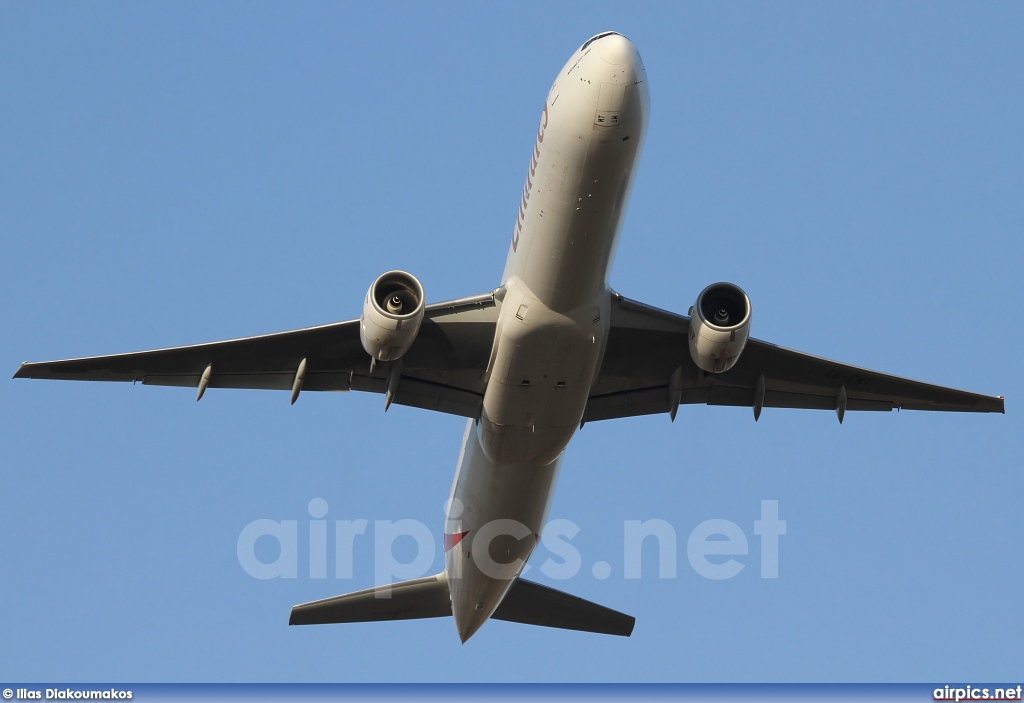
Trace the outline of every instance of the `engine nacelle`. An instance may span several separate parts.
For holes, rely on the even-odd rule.
[[[701,292],[695,304],[690,310],[691,317],[689,339],[689,349],[693,360],[698,367],[707,372],[720,373],[728,370],[737,362],[749,336],[751,310],[749,298],[738,286],[724,282],[710,285]]]
[[[424,290],[419,281],[409,273],[395,270],[384,273],[374,280],[365,298],[360,321],[360,340],[366,352],[379,361],[396,361],[411,347],[417,335],[424,317]]]

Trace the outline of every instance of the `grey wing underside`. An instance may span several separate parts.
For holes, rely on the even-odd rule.
[[[211,368],[207,387],[291,390],[301,361],[306,360],[302,391],[364,391],[386,393],[389,365],[380,363],[371,373],[369,355],[364,351],[359,338],[359,320],[353,320],[289,331],[231,340],[124,354],[22,364],[14,378],[138,382],[143,384],[197,388],[206,369]],[[482,376],[489,360],[500,303],[493,292],[427,306],[419,336],[402,360],[401,376],[394,398],[395,403],[470,417],[477,416],[485,386]]]
[[[735,366],[722,374],[708,374],[695,367],[688,350],[689,318],[613,295],[609,339],[599,376],[592,389],[583,422],[639,415],[673,412],[678,403],[755,407],[759,400],[761,407],[837,410],[841,394],[845,396],[845,410],[890,411],[894,409],[1004,413],[1004,399],[956,390],[866,370],[750,339]]]
[[[736,365],[724,374],[705,374],[694,365],[688,351],[689,318],[613,295],[608,345],[584,414],[584,422],[673,411],[678,404],[778,407],[836,410],[841,392],[846,396],[845,409],[885,411],[900,409],[1004,413],[1004,398],[981,395],[923,383],[838,363],[751,339]],[[387,392],[388,365],[372,368],[359,340],[358,319],[320,326],[233,340],[118,355],[22,364],[14,378],[139,382],[146,384],[197,388],[206,369],[211,369],[208,388],[292,389],[300,362],[307,360],[302,390]],[[494,292],[428,306],[420,333],[402,361],[401,375],[393,403],[477,418],[486,386],[486,370],[492,351],[500,303]]]

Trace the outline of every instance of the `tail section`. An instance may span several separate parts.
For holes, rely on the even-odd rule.
[[[355,592],[294,606],[291,611],[289,625],[366,622],[415,619],[451,616],[452,612],[447,574],[443,572],[436,575]],[[522,579],[517,579],[491,618],[526,624],[622,636],[630,636],[636,618],[554,589]]]

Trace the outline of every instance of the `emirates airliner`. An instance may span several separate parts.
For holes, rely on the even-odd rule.
[[[286,390],[294,404],[301,391],[363,391],[383,394],[385,411],[393,402],[468,418],[449,499],[444,533],[445,567],[440,574],[294,606],[290,625],[452,616],[463,643],[491,617],[515,622],[629,636],[634,618],[519,577],[540,536],[564,449],[584,423],[663,412],[674,418],[680,403],[751,407],[756,421],[766,406],[834,411],[841,423],[847,411],[935,410],[1003,413],[1004,398],[980,395],[899,378],[819,358],[750,338],[751,306],[747,295],[733,283],[713,283],[702,290],[685,316],[627,299],[611,289],[607,278],[644,138],[649,106],[647,77],[635,45],[617,32],[604,32],[584,41],[558,73],[543,106],[500,286],[483,294],[426,306],[423,285],[411,274],[394,270],[378,276],[369,287],[358,319],[273,334],[169,349],[21,365],[14,377],[135,382],[195,388],[199,400],[209,387]]]

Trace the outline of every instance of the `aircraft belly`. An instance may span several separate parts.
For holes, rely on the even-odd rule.
[[[453,612],[461,640],[466,641],[493,613],[522,571],[540,536],[562,454],[579,425],[608,336],[611,296],[606,280],[645,129],[647,101],[642,65],[626,40],[612,38],[614,62],[595,49],[575,54],[560,72],[544,106],[520,202],[502,282],[502,302],[479,417],[468,424],[451,493],[445,531],[446,564]]]
[[[496,352],[484,396],[478,431],[481,447],[490,461],[497,463],[537,462],[543,465],[555,460],[571,439],[583,415],[599,357],[605,343],[610,295],[606,289],[593,295],[575,310],[563,313],[551,310],[523,283],[514,278],[507,281],[501,316],[498,322]]]

